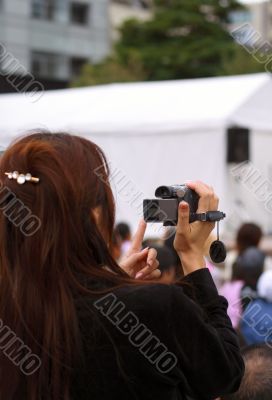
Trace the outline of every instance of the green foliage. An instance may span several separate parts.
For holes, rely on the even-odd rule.
[[[223,59],[222,70],[222,75],[230,75],[250,73],[265,72],[265,68],[263,64],[259,62],[251,55],[244,49],[237,45],[232,53],[231,57]]]
[[[73,85],[89,85],[113,82],[124,82],[142,80],[162,80],[204,77],[238,73],[242,70],[246,73],[258,70],[258,67],[242,47],[235,44],[227,29],[230,12],[244,8],[241,4],[234,0],[154,0],[154,15],[152,19],[144,22],[133,19],[127,20],[120,28],[120,40],[115,46],[113,56],[96,65],[89,65],[84,68],[80,77]]]
[[[72,83],[72,87],[78,87],[94,85],[111,83],[118,82],[130,82],[137,81],[144,78],[141,65],[137,59],[132,57],[129,62],[127,66],[120,63],[114,58],[106,58],[103,62],[96,64],[86,64],[82,69],[80,76]]]

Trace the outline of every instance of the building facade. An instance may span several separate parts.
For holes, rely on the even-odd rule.
[[[229,27],[230,31],[233,31],[245,26],[245,29],[241,28],[241,32],[244,36],[244,41],[247,46],[250,47],[255,45],[257,41],[263,42],[270,41],[272,45],[272,0],[269,1],[255,2],[254,1],[250,3],[245,5],[246,9],[242,11],[239,11],[231,13],[230,18],[231,22]],[[242,40],[241,36],[239,40]]]
[[[272,45],[272,0],[270,0],[268,3],[268,21],[269,19],[268,26],[268,39]]]
[[[87,61],[97,62],[109,54],[111,46],[109,16],[109,0],[0,0],[0,36],[1,50],[5,49],[9,55],[9,60],[0,57],[0,66],[2,73],[31,74],[44,83],[46,88],[66,87],[73,78],[77,76],[83,64]],[[14,58],[12,63],[10,59]]]

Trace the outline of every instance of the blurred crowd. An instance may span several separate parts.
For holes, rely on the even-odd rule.
[[[228,250],[226,260],[221,264],[214,264],[209,257],[210,244],[217,238],[211,236],[206,243],[206,265],[209,269],[220,295],[224,296],[228,302],[228,314],[237,333],[242,349],[242,354],[245,365],[245,372],[239,391],[216,400],[271,400],[272,396],[272,257],[260,248],[261,241],[263,237],[262,229],[256,223],[244,223],[236,233],[235,243]],[[172,230],[166,233],[167,239],[150,238],[144,241],[143,246],[155,248],[157,252],[157,256],[162,274],[161,278],[163,282],[170,283],[182,277],[182,270],[179,258],[173,247],[175,228],[168,228]],[[115,227],[112,250],[116,261],[120,261],[130,247],[132,238],[130,226],[126,223],[122,222]]]
[[[242,346],[266,343],[272,343],[272,258],[259,247],[263,234],[260,226],[254,223],[245,223],[237,231],[235,244],[228,251],[226,261],[221,264],[214,264],[209,257],[209,248],[215,237],[210,237],[206,244],[206,264],[210,271],[220,294],[226,298],[229,304],[228,313],[233,325],[237,332]],[[179,259],[173,247],[174,232],[168,231],[166,235],[167,239],[151,238],[145,240],[142,246],[155,248],[158,254],[157,256],[162,274],[162,281],[167,282],[172,282],[182,277],[182,270]],[[118,262],[129,250],[132,238],[131,229],[127,223],[121,222],[116,225],[114,232],[112,254]]]

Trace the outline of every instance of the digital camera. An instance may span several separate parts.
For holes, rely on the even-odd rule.
[[[180,202],[183,201],[188,202],[190,210],[190,222],[193,222],[191,215],[192,214],[197,212],[199,197],[197,193],[183,184],[184,185],[162,186],[158,187],[155,192],[156,199],[145,199],[143,202],[144,218],[146,222],[161,223],[165,226],[176,226],[178,219],[178,207]]]

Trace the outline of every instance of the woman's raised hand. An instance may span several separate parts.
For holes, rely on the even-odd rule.
[[[146,222],[143,220],[141,220],[138,227],[137,231],[132,241],[131,248],[121,261],[120,266],[127,274],[134,278],[139,279],[156,279],[161,276],[161,272],[159,269],[159,263],[157,259],[157,250],[150,248],[146,248],[142,250],[142,244],[144,236],[146,229]]]
[[[199,221],[189,224],[189,206],[186,202],[182,202],[179,204],[178,217],[178,221],[174,245],[175,249],[180,257],[185,275],[205,266],[204,253],[205,243],[210,234],[215,227],[215,223],[211,222],[199,222]],[[203,213],[209,211],[215,211],[218,209],[219,199],[214,193],[213,188],[200,181],[194,182],[186,182],[187,186],[198,194],[200,198],[199,201],[197,213]]]

